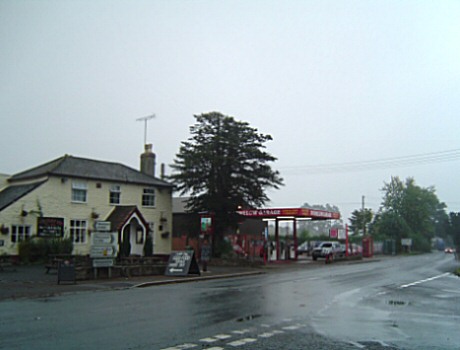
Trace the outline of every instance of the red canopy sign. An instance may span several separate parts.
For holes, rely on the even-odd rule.
[[[269,209],[259,209],[243,210],[236,212],[239,214],[248,217],[269,218],[284,217],[309,218],[318,220],[319,219],[340,219],[340,213],[314,209],[304,208],[271,208]]]

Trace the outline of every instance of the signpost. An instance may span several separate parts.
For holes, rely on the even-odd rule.
[[[118,252],[118,236],[117,232],[108,232],[111,228],[111,222],[99,221],[94,225],[97,231],[92,233],[92,242],[90,250],[90,257],[93,258],[92,262],[94,270],[94,275],[97,280],[98,268],[108,268],[108,277],[111,278],[111,268],[114,264],[114,260]]]
[[[96,221],[95,225],[95,229],[96,231],[107,232],[111,230],[111,222],[107,221]]]
[[[410,253],[412,245],[412,239],[410,238],[402,238],[401,241],[401,246],[405,249],[407,253]]]
[[[186,276],[190,274],[194,274],[201,275],[199,267],[195,258],[194,251],[176,251],[172,252],[169,258],[167,267],[166,268],[165,275],[170,276]]]

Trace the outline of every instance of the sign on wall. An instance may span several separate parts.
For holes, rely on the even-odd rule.
[[[64,218],[50,217],[37,217],[37,235],[41,237],[64,237]]]
[[[202,234],[208,235],[213,233],[213,229],[212,216],[202,215],[200,218],[201,235]]]

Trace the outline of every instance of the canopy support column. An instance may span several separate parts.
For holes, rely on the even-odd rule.
[[[280,260],[280,252],[279,235],[279,221],[277,217],[275,220],[275,232],[276,250],[276,259],[277,261]]]
[[[294,249],[294,255],[296,262],[298,259],[298,254],[297,249],[298,245],[297,232],[297,221],[294,217],[293,222],[293,231]]]

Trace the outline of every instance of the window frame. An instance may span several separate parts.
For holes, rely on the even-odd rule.
[[[156,203],[156,189],[153,187],[145,187],[147,188],[143,188],[142,199],[142,207],[147,207],[154,208]]]
[[[72,184],[71,201],[74,203],[87,203],[88,199],[88,186],[86,182],[77,181],[73,181]]]
[[[11,234],[10,239],[11,243],[16,244],[17,244],[23,241],[30,239],[31,235],[31,225],[16,224],[11,226]],[[18,232],[19,230],[23,232]]]
[[[109,191],[109,204],[112,205],[120,205],[121,203],[121,186],[119,185],[111,185]],[[114,200],[115,198],[116,200],[116,201]]]
[[[87,242],[86,238],[88,231],[88,220],[82,219],[70,219],[70,223],[69,230],[71,239],[74,244],[86,244]]]

